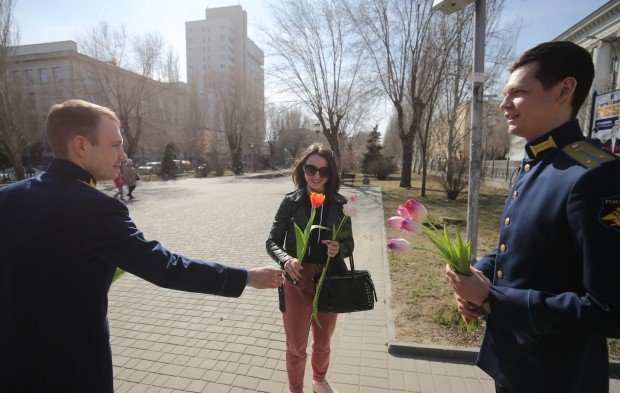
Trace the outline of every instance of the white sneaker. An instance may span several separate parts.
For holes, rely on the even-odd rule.
[[[320,383],[312,382],[313,388],[313,392],[316,393],[338,393],[336,390],[332,389],[330,385],[327,380],[324,380],[324,381]]]

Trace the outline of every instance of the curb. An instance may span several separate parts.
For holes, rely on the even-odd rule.
[[[388,351],[393,354],[410,355],[410,356],[436,358],[450,360],[456,360],[474,364],[477,358],[478,352],[478,348],[468,347],[458,347],[427,344],[417,344],[398,342],[396,341],[388,344]]]

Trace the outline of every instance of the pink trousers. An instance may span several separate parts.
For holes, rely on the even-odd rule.
[[[303,382],[307,355],[306,351],[310,327],[312,327],[312,333],[313,339],[312,346],[311,363],[313,371],[313,381],[318,382],[324,381],[329,366],[330,348],[330,341],[336,325],[337,314],[331,313],[318,313],[321,328],[311,319],[314,290],[313,278],[322,271],[323,265],[305,263],[300,282],[296,285],[292,285],[287,279],[284,284],[285,306],[283,318],[286,340],[286,363],[290,392],[297,393],[303,392]]]

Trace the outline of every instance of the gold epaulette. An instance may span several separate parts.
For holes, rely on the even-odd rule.
[[[614,161],[618,158],[612,154],[594,146],[586,141],[578,141],[565,146],[562,150],[564,153],[586,168],[594,168],[606,162]]]

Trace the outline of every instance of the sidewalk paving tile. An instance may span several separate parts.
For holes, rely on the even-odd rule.
[[[157,287],[127,273],[110,289],[109,312],[116,392],[192,392],[196,393],[261,392],[277,393],[289,391],[285,363],[285,337],[275,291],[263,291],[247,288],[239,299],[180,292]],[[385,247],[385,232],[380,189],[343,187],[341,191],[345,196],[354,192],[361,195],[358,205],[358,216],[353,219],[356,248],[356,268],[371,271],[379,300],[371,312],[340,314],[332,342],[331,366],[326,378],[342,393],[405,392],[474,393],[494,391],[493,380],[473,365],[447,359],[427,359],[389,353],[387,345],[394,333],[388,301],[391,287]],[[266,180],[228,177],[224,178],[188,179],[171,182],[148,182],[140,186],[141,200],[129,206],[130,215],[148,239],[156,239],[175,252],[192,257],[211,259],[227,264],[235,264],[250,268],[274,264],[265,253],[266,236],[282,196],[293,189],[289,178]],[[259,206],[240,223],[230,219],[230,211],[246,211],[248,206]],[[311,392],[312,369],[307,361],[304,392]],[[610,380],[610,393],[620,393],[619,380]],[[243,246],[231,248],[230,239]],[[226,206],[222,209],[222,195],[226,195]]]

